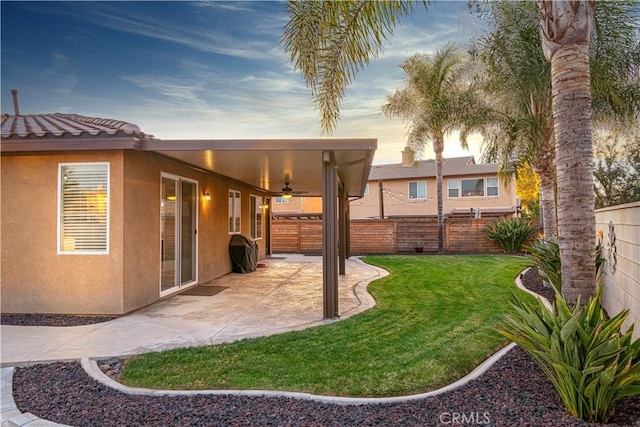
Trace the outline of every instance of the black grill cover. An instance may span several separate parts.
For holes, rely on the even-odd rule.
[[[257,243],[248,236],[240,234],[236,234],[232,236],[229,246],[229,252],[231,259],[234,273],[249,273],[257,270],[258,250]]]

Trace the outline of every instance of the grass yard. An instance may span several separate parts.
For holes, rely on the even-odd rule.
[[[509,302],[512,290],[526,298],[531,297],[515,287],[514,279],[527,263],[526,259],[504,256],[369,256],[364,261],[389,270],[390,275],[369,284],[369,290],[378,302],[374,308],[344,320],[327,325],[268,337],[248,339],[229,344],[172,350],[132,357],[125,364],[121,381],[130,386],[164,389],[263,389],[308,392],[316,394],[369,397],[394,396],[425,392],[453,382],[468,373],[489,356],[508,342],[494,331],[504,312],[511,309]]]

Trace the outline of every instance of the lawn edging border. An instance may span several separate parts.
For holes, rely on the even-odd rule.
[[[99,368],[97,361],[89,358],[83,358],[79,361],[86,373],[95,380],[106,386],[127,394],[137,395],[158,396],[220,395],[250,396],[265,397],[281,397],[345,405],[383,404],[404,402],[423,399],[445,393],[461,387],[478,378],[483,374],[512,349],[516,347],[516,343],[512,342],[488,358],[467,375],[448,385],[432,391],[410,395],[378,398],[349,397],[318,395],[300,392],[265,390],[161,390],[131,387],[127,386],[112,379]],[[515,283],[518,288],[541,300],[548,309],[553,310],[550,302],[545,298],[527,289],[522,283],[519,276],[529,269],[525,269],[515,277]]]
[[[270,397],[281,397],[345,405],[383,404],[390,403],[398,403],[427,398],[448,392],[463,386],[482,375],[501,358],[517,345],[515,343],[511,343],[487,359],[466,376],[448,385],[433,391],[411,395],[379,398],[364,398],[318,395],[300,392],[265,390],[163,390],[129,387],[114,380],[105,374],[99,367],[97,361],[89,358],[83,358],[79,361],[85,372],[95,380],[106,386],[127,394],[153,396],[179,396],[202,395],[224,395]]]

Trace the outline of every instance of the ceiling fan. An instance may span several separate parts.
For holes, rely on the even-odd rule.
[[[287,181],[285,181],[285,187],[282,188],[281,197],[288,199],[294,196],[294,195],[307,193],[307,191],[294,191],[289,185],[291,184]]]

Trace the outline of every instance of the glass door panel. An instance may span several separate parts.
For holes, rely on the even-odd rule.
[[[182,181],[181,208],[181,269],[181,279],[180,284],[185,284],[195,280],[196,252],[196,224],[197,194],[196,184],[191,182]]]
[[[166,291],[175,286],[176,280],[176,255],[177,243],[176,212],[177,188],[177,181],[166,177],[162,177],[161,204],[161,220],[160,224],[161,242],[161,292]]]
[[[197,183],[175,176],[167,176],[163,175],[161,179],[161,220],[160,224],[161,244],[161,277],[160,289],[161,293],[168,293],[184,285],[191,284],[197,280],[197,216],[198,198]]]

